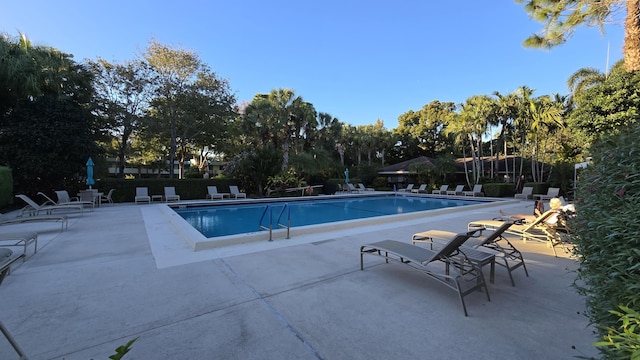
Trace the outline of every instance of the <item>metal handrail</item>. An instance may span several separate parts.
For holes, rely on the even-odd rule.
[[[272,233],[273,229],[273,209],[271,205],[267,205],[264,209],[259,221],[259,231],[264,230],[269,230],[269,241],[273,241]],[[285,203],[277,218],[276,224],[276,228],[286,228],[287,232],[286,239],[290,239],[290,209],[287,202]],[[281,224],[281,219],[286,209],[287,211],[287,224],[285,225]],[[265,217],[268,211],[269,213],[269,226],[264,226],[263,223]]]
[[[288,205],[288,203],[285,203],[277,219],[276,227],[281,228],[286,228],[287,230],[287,234],[286,239],[290,239],[290,222],[291,224],[290,217],[290,209]],[[281,224],[281,221],[280,221],[285,210],[287,210],[287,224],[285,225]]]
[[[272,241],[272,208],[268,205],[267,205],[264,210],[260,219],[259,224],[259,230],[268,230],[269,232],[269,241]],[[269,227],[264,226],[262,225],[263,221],[264,218],[267,212],[268,209],[269,211]]]

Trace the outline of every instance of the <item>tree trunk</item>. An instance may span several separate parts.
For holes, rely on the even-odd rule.
[[[624,65],[627,71],[631,72],[640,70],[640,0],[627,0],[627,13],[625,23],[624,55]]]

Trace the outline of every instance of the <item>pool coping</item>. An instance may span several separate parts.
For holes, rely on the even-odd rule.
[[[287,237],[287,229],[273,229],[269,231],[258,231],[234,235],[221,236],[213,238],[207,238],[172,209],[172,208],[220,205],[273,202],[278,201],[287,202],[309,200],[309,197],[284,197],[280,198],[249,199],[206,201],[201,200],[167,203],[158,207],[162,215],[166,217],[173,228],[194,252],[208,249],[212,249],[261,241],[269,241],[319,233],[323,232],[350,229],[354,227],[364,227],[418,219],[428,215],[435,216],[460,211],[461,207],[450,207],[442,209],[421,211],[404,214],[390,215],[322,224],[293,227],[289,229],[289,237]],[[514,199],[492,198],[486,197],[442,196],[426,194],[396,194],[396,196],[480,201],[483,203],[463,206],[466,211],[496,205],[496,203],[507,204],[519,201]],[[313,196],[313,200],[332,199],[350,197],[368,197],[395,194],[391,192],[376,192],[376,194],[345,194]]]

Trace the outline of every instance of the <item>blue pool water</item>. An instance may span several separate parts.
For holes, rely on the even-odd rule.
[[[267,227],[272,223],[275,230],[280,216],[279,223],[286,225],[288,217],[292,227],[296,227],[391,215],[410,213],[414,212],[478,204],[478,200],[469,200],[396,196],[385,196],[360,197],[348,198],[301,200],[284,202],[280,201],[269,203],[253,203],[196,207],[178,208],[174,210],[190,224],[207,238],[240,234],[258,231],[260,225]],[[260,220],[264,213],[261,225]]]

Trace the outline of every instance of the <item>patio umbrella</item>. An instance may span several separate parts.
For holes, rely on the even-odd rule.
[[[347,167],[344,173],[345,175],[345,183],[349,183],[349,171]]]
[[[95,183],[95,181],[93,178],[93,168],[95,164],[94,163],[90,156],[86,164],[87,168],[87,176],[86,183],[89,187],[90,190]]]

